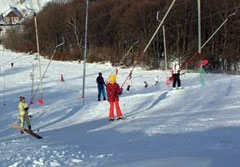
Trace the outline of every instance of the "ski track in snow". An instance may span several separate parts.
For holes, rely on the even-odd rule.
[[[97,95],[96,80],[97,74],[101,71],[106,79],[113,67],[108,64],[93,63],[87,65],[86,92],[86,104],[82,105],[81,93],[82,85],[82,64],[75,62],[67,62],[53,61],[43,81],[43,95],[44,105],[40,106],[36,104],[32,105],[29,111],[33,116],[32,125],[44,139],[38,140],[27,134],[22,135],[17,131],[9,128],[9,124],[17,122],[17,105],[19,96],[24,96],[30,100],[32,83],[30,76],[33,61],[35,65],[35,77],[34,88],[36,89],[39,83],[38,63],[32,55],[16,53],[7,50],[3,51],[0,47],[1,74],[0,79],[0,110],[1,114],[0,121],[0,166],[7,167],[39,167],[43,166],[80,167],[118,167],[122,166],[127,167],[143,166],[148,167],[227,167],[237,167],[240,163],[239,157],[240,153],[240,106],[239,93],[240,77],[235,75],[213,74],[206,74],[206,86],[200,86],[198,73],[188,73],[182,80],[183,90],[169,91],[169,88],[164,87],[165,73],[157,70],[147,71],[137,68],[133,73],[133,83],[131,92],[124,92],[120,99],[120,105],[125,119],[108,123],[108,101],[97,102]],[[129,73],[130,69],[119,69],[118,81],[120,85]],[[161,84],[155,88],[154,81],[155,76],[159,76]],[[42,69],[45,69],[49,60],[41,58]],[[149,83],[149,88],[144,88],[144,79]],[[65,82],[60,82],[60,74],[64,75]],[[13,60],[15,66],[11,69],[9,60]],[[34,99],[35,104],[40,96],[39,91]],[[5,99],[3,88],[3,78],[5,78]],[[6,106],[2,106],[5,101]]]

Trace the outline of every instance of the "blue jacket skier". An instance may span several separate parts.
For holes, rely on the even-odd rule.
[[[98,90],[98,101],[101,101],[101,94],[103,96],[103,100],[106,100],[106,94],[104,86],[105,86],[105,82],[103,76],[102,78],[102,73],[100,72],[99,71],[99,75],[96,79]]]

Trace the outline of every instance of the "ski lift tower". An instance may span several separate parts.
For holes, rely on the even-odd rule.
[[[201,1],[200,0],[196,0],[198,1],[198,53],[200,56],[201,52]]]
[[[36,36],[37,50],[37,54],[35,59],[38,59],[39,64],[39,68],[40,82],[41,88],[40,86],[41,92],[41,100],[43,95],[42,82],[42,74],[41,70],[40,55],[39,43],[38,28],[37,19],[37,15],[34,9],[32,8],[30,8],[26,5],[25,4],[26,9],[27,9],[33,12],[34,16],[34,20],[35,28]]]
[[[89,0],[86,0],[86,11],[85,26],[85,40],[84,51],[84,55],[83,70],[83,80],[82,91],[82,95],[83,105],[85,102],[85,81],[86,69],[87,53],[87,42],[88,26],[88,6]]]
[[[166,80],[168,78],[167,73],[168,68],[167,67],[168,63],[167,62],[167,57],[166,42],[166,36],[164,22],[163,24],[163,35],[164,49],[165,62],[165,66]],[[159,18],[159,12],[158,10],[156,18],[158,22],[162,22],[161,21]]]

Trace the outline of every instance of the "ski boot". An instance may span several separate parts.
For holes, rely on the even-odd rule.
[[[32,132],[31,126],[28,126],[28,130]]]
[[[122,117],[118,117],[117,120],[122,120],[124,118]]]
[[[109,122],[113,122],[114,120],[114,118],[109,118]]]

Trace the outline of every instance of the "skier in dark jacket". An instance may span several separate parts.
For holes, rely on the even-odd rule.
[[[106,95],[104,85],[105,87],[104,77],[103,79],[102,74],[103,73],[99,72],[99,75],[96,80],[98,89],[98,101],[101,101],[101,93],[103,97],[103,100],[106,100]]]

